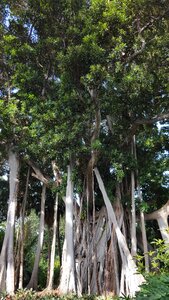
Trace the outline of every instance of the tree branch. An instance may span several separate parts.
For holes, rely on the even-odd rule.
[[[131,126],[129,130],[129,134],[125,139],[124,143],[128,143],[136,132],[140,124],[141,125],[152,124],[156,122],[161,121],[168,120],[169,118],[169,112],[165,112],[167,113],[160,114],[153,117],[149,119],[139,119],[135,120],[135,121]]]
[[[49,176],[43,174],[39,167],[33,162],[30,160],[28,160],[26,161],[28,165],[32,168],[34,172],[31,175],[37,179],[42,182],[47,186],[49,187],[51,184],[51,182],[54,187],[58,187],[57,177],[56,180],[57,181],[52,181]]]
[[[157,21],[162,19],[169,11],[169,10],[166,10],[164,13],[157,17],[153,17],[153,16],[150,17],[150,21],[146,23],[143,27],[140,27],[140,18],[139,18],[136,20],[135,20],[137,23],[137,32],[139,37],[140,35],[141,43],[141,48],[132,54],[126,59],[125,63],[129,63],[130,62],[134,59],[139,55],[142,54],[145,49],[146,46],[151,43],[154,39],[154,37],[148,41],[145,41],[144,37],[142,35],[143,32],[147,29],[153,26],[153,24]]]
[[[151,213],[147,214],[145,214],[145,220],[153,220],[157,219],[162,216],[165,215],[169,215],[169,199],[165,205],[164,205],[159,209]]]
[[[155,122],[162,121],[168,119],[169,119],[169,112],[168,112],[161,114],[157,115],[152,118],[148,119],[140,119],[136,120],[134,124],[142,125],[147,124],[153,124]]]

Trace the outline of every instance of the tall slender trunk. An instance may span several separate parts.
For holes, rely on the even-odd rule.
[[[144,253],[145,267],[145,271],[148,272],[149,272],[149,263],[148,246],[146,230],[145,221],[144,213],[141,209],[140,213],[141,227],[142,236],[143,246]],[[142,196],[142,195],[139,183],[137,185],[138,191],[138,195],[141,202],[143,201]]]
[[[61,293],[66,294],[70,292],[76,292],[75,275],[74,251],[73,227],[73,185],[71,177],[72,173],[72,168],[69,164],[68,168],[67,185],[65,204],[66,206],[65,233],[65,237],[63,249],[62,262],[62,271],[61,275],[60,286],[59,288]]]
[[[47,275],[46,286],[46,290],[47,288],[49,280],[50,268],[51,250],[51,243],[53,235],[52,227],[51,229],[49,225],[48,226],[48,248],[47,246],[48,250],[48,254],[47,257],[48,255],[47,264]]]
[[[136,291],[139,290],[139,286],[144,282],[144,277],[140,274],[138,274],[136,265],[130,253],[124,236],[121,231],[119,226],[115,215],[114,210],[108,197],[102,180],[101,177],[97,168],[94,169],[97,180],[104,199],[108,214],[109,221],[114,225],[114,229],[116,233],[117,239],[122,261],[122,272],[123,276],[125,279],[125,289],[123,292],[127,295],[134,296]]]
[[[21,242],[20,255],[20,259],[19,276],[19,286],[18,284],[19,289],[22,289],[23,287],[23,272],[24,254],[24,221],[26,205],[28,193],[28,189],[30,173],[30,168],[29,166],[27,174],[26,185],[25,192],[21,209],[21,220],[20,227],[21,229],[20,234]]]
[[[50,257],[49,275],[49,277],[47,287],[47,288],[45,289],[50,290],[53,288],[54,272],[54,267],[55,251],[56,240],[57,226],[57,220],[58,204],[58,192],[56,195],[54,209],[54,214],[53,231],[52,243]]]
[[[41,205],[40,221],[39,232],[37,247],[35,258],[34,265],[30,281],[29,282],[27,288],[29,289],[31,288],[37,290],[38,280],[38,272],[40,257],[43,245],[44,231],[44,219],[45,209],[46,191],[46,186],[44,183],[42,187]]]
[[[18,229],[18,230],[15,235],[15,245],[14,254],[15,260],[14,258],[15,268],[15,288],[16,290],[18,286],[18,282],[20,263],[20,258],[21,246],[22,242],[21,237],[21,232],[20,232],[21,230],[20,225]],[[20,215],[21,213],[21,208],[20,210]]]
[[[9,184],[9,201],[8,208],[7,225],[4,239],[2,248],[0,262],[1,268],[0,277],[1,275],[1,280],[0,284],[3,289],[5,287],[4,282],[6,276],[6,289],[7,293],[12,294],[14,293],[15,285],[14,259],[14,236],[15,218],[17,202],[17,197],[19,178],[18,180],[19,174],[19,160],[15,152],[14,152],[10,150],[9,153],[9,165],[10,169]]]
[[[87,199],[87,287],[88,295],[92,294],[91,293],[91,289],[90,285],[91,281],[90,270],[91,269],[90,266],[90,255],[91,257],[90,252],[91,252],[89,240],[89,237],[90,233],[89,235],[90,230],[89,228],[90,224],[89,219],[89,182],[88,184],[89,180],[87,177],[87,189],[86,193]]]
[[[146,230],[145,221],[144,213],[141,209],[140,211],[141,229],[142,235],[143,247],[144,253],[145,267],[145,271],[148,272],[149,272],[149,263],[148,246]],[[138,194],[139,199],[142,204],[143,201],[142,194],[139,181],[139,172],[137,168],[136,173],[136,178]],[[134,156],[137,162],[137,154],[136,143],[135,136],[133,142],[134,146]]]
[[[0,262],[0,291],[5,291],[6,287],[6,257],[7,251],[6,253],[8,243],[9,233],[10,235],[9,220],[8,216],[9,214],[9,207],[8,209],[7,222],[6,231],[5,229],[5,234],[2,247],[1,251]]]
[[[137,249],[136,232],[136,216],[135,199],[135,175],[133,169],[131,172],[131,254],[134,258],[135,257],[137,253]],[[131,149],[131,153],[134,159],[134,137],[132,142]]]
[[[57,238],[58,248],[58,252],[60,265],[61,267],[62,263],[62,259],[61,246],[60,237],[60,233],[59,228],[60,230],[60,214],[58,210],[57,221]]]

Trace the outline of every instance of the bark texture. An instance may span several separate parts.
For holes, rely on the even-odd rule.
[[[24,223],[25,213],[26,205],[28,194],[28,189],[30,173],[30,168],[29,166],[28,170],[26,182],[26,185],[25,192],[21,209],[20,218],[20,239],[21,243],[20,248],[19,271],[19,280],[18,287],[19,289],[23,289],[23,276],[24,258],[24,237],[25,239],[24,232]]]
[[[63,247],[62,262],[61,278],[60,285],[59,289],[62,294],[72,293],[76,292],[75,273],[74,249],[73,228],[73,183],[71,178],[72,172],[72,168],[69,164],[68,168],[67,185],[65,204],[66,208],[65,225],[65,238]]]
[[[29,282],[27,287],[28,289],[33,288],[31,289],[37,290],[38,280],[38,271],[40,258],[41,250],[42,252],[44,234],[44,220],[45,208],[46,190],[46,186],[44,183],[42,187],[41,204],[40,222],[39,229],[39,233],[37,247],[35,258],[34,265],[30,281]]]
[[[48,290],[52,290],[53,286],[54,274],[54,267],[55,251],[56,240],[57,228],[57,219],[58,203],[58,192],[56,195],[54,209],[54,215],[53,230],[52,243],[51,247],[50,258],[49,263],[50,261],[49,270],[49,274],[48,281],[46,289]]]
[[[158,223],[159,228],[162,238],[167,246],[168,248],[169,246],[169,236],[168,225],[169,207],[169,201],[167,201],[167,203],[161,208],[154,212],[145,215],[145,220],[156,220]]]
[[[123,294],[128,295],[133,297],[134,296],[136,291],[139,290],[139,286],[144,282],[144,277],[140,274],[138,274],[136,265],[132,258],[131,254],[128,248],[126,240],[122,232],[121,231],[119,226],[115,215],[114,210],[108,197],[102,180],[98,170],[96,167],[95,169],[94,169],[97,180],[104,199],[110,223],[113,224],[115,232],[116,232],[117,239],[120,252],[122,264],[121,277],[120,294]]]
[[[11,150],[9,152],[9,166],[10,170],[9,181],[9,202],[8,207],[7,224],[6,228],[5,235],[1,252],[0,263],[0,288],[1,290],[6,289],[7,293],[12,294],[14,293],[15,287],[15,280],[14,257],[14,238],[15,218],[17,202],[17,196],[19,180],[19,160],[16,154],[16,153]]]

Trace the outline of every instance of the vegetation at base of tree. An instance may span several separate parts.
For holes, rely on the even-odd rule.
[[[156,246],[154,251],[149,251],[149,256],[151,260],[151,264],[152,268],[151,272],[149,274],[145,274],[146,281],[141,287],[140,291],[136,293],[136,300],[142,300],[146,299],[155,300],[157,299],[161,300],[165,300],[169,299],[169,254],[168,245],[164,244],[164,241],[160,239],[156,239],[151,243]],[[143,259],[143,257],[139,256],[135,259],[138,259],[138,264],[140,272],[144,272],[143,263],[142,265]]]
[[[151,249],[148,253],[151,261],[151,272],[152,276],[155,275],[169,273],[169,254],[168,245],[164,243],[165,242],[161,239],[154,239],[151,243],[154,247],[152,251]],[[144,256],[142,255],[138,255],[137,254],[136,259],[138,263],[138,268],[139,272],[143,273],[145,272],[144,265]]]
[[[22,290],[18,290],[15,294],[15,296],[9,296],[1,293],[0,295],[2,300],[39,300],[37,299],[44,300],[85,300],[129,300],[132,298],[126,297],[122,297],[104,296],[88,295],[78,296],[74,294],[70,295],[62,296],[55,296],[51,294],[45,295],[39,295],[31,290],[27,290],[26,289]]]
[[[168,300],[169,298],[169,273],[165,273],[163,274],[153,274],[146,277],[146,283],[141,286],[141,290],[137,293],[136,294],[136,300],[149,300],[147,299],[154,300]]]

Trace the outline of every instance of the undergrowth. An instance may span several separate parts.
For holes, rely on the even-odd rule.
[[[4,295],[6,294],[0,294],[0,300],[123,300],[128,299],[130,298],[122,297],[123,298],[108,296],[84,295],[81,297],[76,296],[78,295],[69,295],[63,296],[49,295],[51,294],[45,295],[40,295],[37,293],[31,290],[23,289],[24,290],[19,290],[16,292],[14,296]]]

